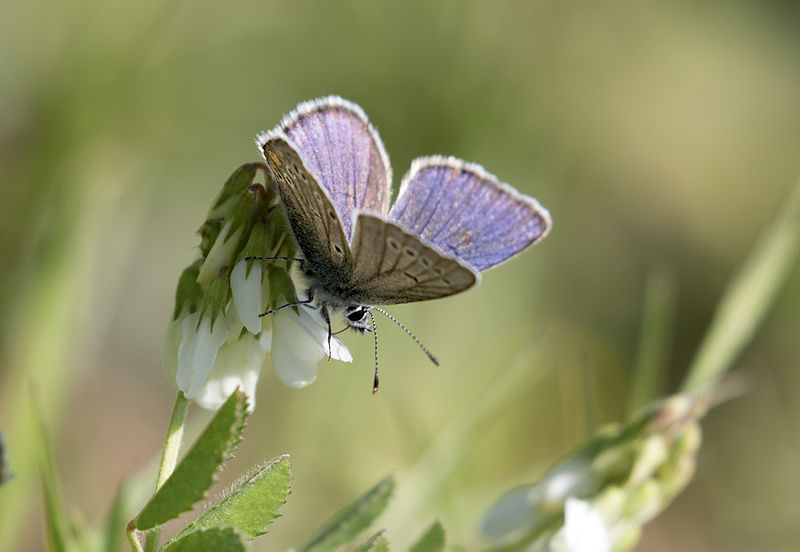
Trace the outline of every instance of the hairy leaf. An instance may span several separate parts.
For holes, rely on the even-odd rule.
[[[193,504],[202,499],[209,487],[213,484],[216,472],[223,463],[228,460],[239,441],[244,427],[247,414],[246,403],[246,394],[236,390],[218,411],[207,427],[171,475],[143,509],[134,522],[137,529],[144,530],[160,525],[169,520],[192,508]]]

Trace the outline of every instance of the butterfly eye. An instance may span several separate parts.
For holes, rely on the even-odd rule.
[[[388,246],[395,251],[399,251],[401,245],[399,241],[393,238],[388,238],[387,241]]]
[[[421,262],[422,263],[424,267],[429,268],[432,266],[432,262],[429,258],[425,257],[421,257],[420,263]]]
[[[336,219],[336,215],[334,211],[330,210],[328,211],[328,215],[331,220],[335,220]]]
[[[366,310],[362,309],[354,311],[347,315],[348,320],[355,322],[359,321],[364,319],[366,315]]]

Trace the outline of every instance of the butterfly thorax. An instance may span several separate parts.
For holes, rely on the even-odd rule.
[[[307,266],[303,272],[309,288],[307,294],[313,300],[314,304],[321,312],[324,319],[328,320],[331,313],[342,314],[349,327],[361,333],[366,333],[372,329],[368,319],[369,307],[348,299],[348,294],[341,286],[339,280],[335,278],[317,277],[313,270],[309,270]]]

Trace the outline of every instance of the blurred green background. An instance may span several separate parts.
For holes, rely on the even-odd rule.
[[[666,266],[678,288],[665,391],[674,391],[686,371],[727,281],[779,209],[800,169],[800,11],[795,1],[690,1],[306,2],[118,2],[36,0],[4,4],[0,30],[0,332],[0,417],[18,486],[11,512],[22,535],[21,550],[42,546],[41,507],[34,462],[15,462],[15,443],[26,431],[28,388],[44,403],[67,501],[91,520],[103,515],[120,481],[150,468],[161,446],[174,394],[161,369],[160,348],[179,273],[196,255],[196,230],[222,183],[239,164],[260,159],[252,139],[303,100],[334,93],[360,103],[381,133],[394,167],[395,187],[415,156],[442,152],[477,162],[549,208],[555,222],[552,234],[532,251],[485,275],[479,288],[454,298],[392,309],[443,361],[436,369],[400,330],[380,319],[382,390],[371,396],[372,339],[347,336],[356,363],[322,362],[318,382],[300,392],[284,387],[266,370],[240,452],[223,474],[223,484],[264,458],[290,453],[295,477],[289,501],[256,550],[274,550],[301,543],[336,510],[389,473],[414,473],[416,461],[448,425],[469,412],[477,395],[515,356],[528,363],[500,410],[462,442],[445,476],[389,537],[405,543],[440,515],[454,540],[475,549],[477,519],[506,489],[532,480],[604,422],[623,419],[636,352],[646,276],[656,264]],[[800,537],[799,344],[800,272],[795,269],[775,308],[736,366],[748,377],[749,393],[709,414],[696,479],[664,515],[646,528],[640,551],[794,550]],[[149,470],[142,481],[148,492],[155,476]],[[12,496],[10,486],[0,489],[0,503]]]

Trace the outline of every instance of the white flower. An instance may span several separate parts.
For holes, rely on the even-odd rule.
[[[274,313],[272,323],[273,327],[272,338],[272,362],[278,378],[287,386],[301,388],[313,383],[317,378],[317,363],[328,355],[328,328],[322,325],[322,319],[317,311],[299,307],[297,312],[291,307]],[[331,337],[330,357],[336,360],[351,362],[352,356],[344,344],[337,337]]]
[[[565,504],[565,521],[564,525],[551,540],[551,549],[555,552],[610,552],[612,545],[610,531],[601,512],[592,507],[591,503],[572,497],[568,497]]]
[[[253,263],[247,274],[247,261],[242,260],[236,264],[230,275],[230,283],[233,301],[241,321],[251,334],[258,335],[262,329],[262,319],[258,315],[262,312],[263,302],[262,280],[263,276],[263,265],[259,262]]]
[[[255,390],[265,358],[271,352],[273,366],[280,380],[289,387],[302,388],[316,380],[318,362],[329,355],[332,359],[352,362],[352,356],[346,346],[333,335],[330,341],[330,356],[328,346],[328,328],[317,310],[306,307],[286,308],[264,318],[258,317],[261,307],[263,268],[253,265],[249,275],[245,275],[245,262],[239,262],[232,272],[230,280],[233,299],[227,306],[224,317],[220,312],[212,327],[210,314],[201,318],[198,312],[191,313],[170,323],[165,334],[163,353],[163,362],[166,375],[186,397],[195,400],[202,408],[217,409],[237,387],[248,395],[250,411],[255,407]]]
[[[215,323],[211,324],[211,316],[206,315],[199,321],[199,313],[195,312],[185,317],[182,322],[182,338],[178,348],[177,361],[176,384],[179,390],[183,392],[186,398],[193,399],[200,393],[216,360],[219,349],[229,336],[229,330],[223,317],[217,317]]]
[[[256,388],[264,358],[270,347],[271,337],[271,331],[265,331],[258,337],[247,333],[237,340],[223,344],[219,350],[214,364],[205,384],[195,398],[196,403],[207,409],[218,409],[233,392],[238,388],[248,396],[248,409],[251,413],[255,407]]]

